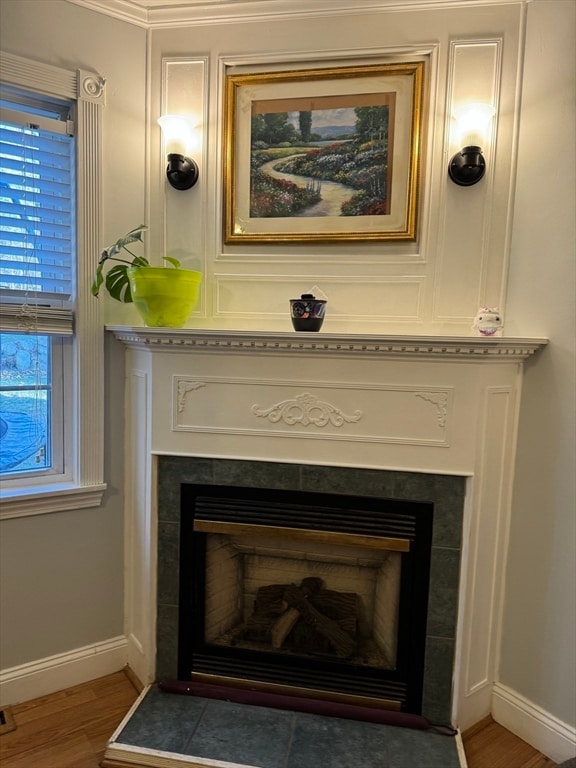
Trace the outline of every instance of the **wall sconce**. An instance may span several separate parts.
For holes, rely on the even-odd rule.
[[[463,148],[451,158],[448,169],[449,178],[455,183],[461,186],[470,186],[475,184],[483,178],[486,168],[486,164],[482,152],[482,146],[485,141],[489,125],[495,111],[493,105],[480,103],[464,104],[453,111],[456,122],[460,143]]]
[[[164,146],[167,153],[167,163],[166,174],[169,184],[177,190],[188,190],[195,185],[199,177],[198,164],[188,156],[193,146],[195,135],[194,127],[191,122],[186,116],[176,115],[166,115],[159,118],[157,122],[161,127],[164,139]]]

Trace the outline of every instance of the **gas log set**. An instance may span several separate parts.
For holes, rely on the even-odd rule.
[[[321,578],[309,577],[302,580],[299,586],[278,584],[262,587],[258,590],[253,612],[241,630],[244,639],[271,644],[275,650],[283,649],[306,653],[335,654],[338,658],[348,659],[358,651],[358,632],[362,606],[358,595],[326,589]]]

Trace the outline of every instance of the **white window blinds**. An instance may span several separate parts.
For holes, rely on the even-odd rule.
[[[71,302],[74,296],[74,275],[75,251],[74,208],[75,194],[73,125],[68,118],[68,109],[47,103],[28,103],[24,100],[13,103],[3,99],[0,103],[0,264],[1,326],[8,330],[33,329],[40,333],[72,333]]]

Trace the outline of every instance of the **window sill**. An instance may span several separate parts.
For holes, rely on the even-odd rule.
[[[99,484],[90,486],[80,486],[64,485],[41,489],[35,488],[28,490],[5,490],[0,493],[0,520],[44,514],[99,506],[107,484]]]

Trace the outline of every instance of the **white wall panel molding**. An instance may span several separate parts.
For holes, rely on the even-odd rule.
[[[421,276],[321,276],[317,270],[315,275],[263,275],[255,276],[239,275],[215,276],[214,283],[215,298],[214,307],[214,317],[238,320],[253,318],[255,312],[269,320],[284,321],[290,328],[288,299],[297,297],[315,287],[328,299],[326,325],[331,319],[361,321],[382,320],[419,322],[422,318],[422,297],[425,285],[425,277]]]
[[[269,72],[286,70],[291,68],[298,69],[346,66],[358,64],[372,64],[394,60],[406,61],[427,60],[432,53],[438,51],[438,43],[420,39],[418,43],[410,44],[404,43],[376,47],[354,46],[331,48],[295,50],[291,47],[284,50],[253,50],[248,53],[226,53],[219,56],[219,69],[221,78],[227,73],[232,74],[264,71]]]
[[[177,432],[248,435],[265,437],[278,436],[304,439],[339,440],[358,442],[447,447],[453,396],[453,390],[430,387],[371,385],[338,382],[322,383],[315,381],[284,379],[270,380],[205,376],[199,378],[176,375],[173,380],[172,431]],[[215,402],[219,403],[218,409],[213,408]]]
[[[471,306],[499,306],[502,283],[502,240],[496,245],[493,234],[495,182],[495,154],[494,149],[498,116],[492,120],[489,134],[483,148],[487,166],[486,175],[480,183],[471,187],[460,187],[447,180],[441,189],[438,239],[436,249],[433,313],[434,319],[452,322],[465,321]],[[451,156],[461,150],[452,116],[453,110],[463,103],[480,102],[491,104],[497,110],[499,105],[503,46],[502,38],[489,39],[453,40],[449,44],[448,61],[444,153],[446,170]],[[495,289],[492,283],[488,291],[489,277],[496,255],[500,282]]]
[[[297,265],[301,269],[306,265],[314,264],[315,268],[330,267],[329,273],[334,273],[334,265],[341,265],[344,272],[348,265],[355,273],[359,267],[370,266],[392,266],[401,265],[407,268],[419,268],[427,262],[417,243],[395,243],[391,250],[360,253],[355,252],[353,244],[347,247],[345,243],[336,253],[330,245],[320,244],[314,246],[314,250],[306,248],[306,244],[301,244],[297,253],[289,253],[289,247],[285,246],[276,249],[273,254],[268,251],[264,253],[244,251],[219,253],[215,259],[215,270],[221,269],[222,273],[216,272],[215,278],[229,275],[222,270],[247,268],[253,265],[266,266],[271,271],[273,265],[284,271],[287,265]]]
[[[128,640],[128,663],[141,681],[150,683],[153,672],[151,659],[154,655],[155,614],[151,600],[156,593],[155,578],[155,550],[151,545],[153,537],[153,501],[151,497],[152,467],[148,447],[150,443],[150,392],[149,375],[147,371],[134,368],[127,371],[127,382],[126,441],[126,488],[125,543],[126,579],[125,592],[125,629]]]
[[[286,313],[274,306],[275,296],[286,284],[287,265],[311,276],[330,299],[328,318],[338,322],[334,330],[361,328],[370,333],[395,326],[411,333],[423,328],[442,333],[466,334],[480,305],[503,306],[513,150],[507,124],[514,121],[506,112],[504,131],[500,115],[493,121],[491,139],[485,148],[489,173],[476,188],[458,188],[447,179],[447,161],[458,148],[451,139],[451,106],[456,99],[487,98],[498,107],[504,92],[507,105],[516,89],[520,18],[517,4],[498,4],[497,16],[490,17],[496,35],[476,34],[470,17],[457,14],[454,6],[434,5],[432,14],[411,6],[413,23],[408,30],[406,13],[392,16],[403,32],[401,36],[382,35],[383,44],[376,47],[373,39],[343,34],[345,21],[336,19],[334,33],[325,47],[312,49],[305,34],[301,45],[275,46],[278,24],[268,20],[270,34],[257,45],[244,44],[251,25],[239,28],[236,37],[229,36],[228,27],[222,29],[223,41],[213,39],[214,31],[205,30],[211,53],[209,64],[209,108],[205,124],[209,141],[204,196],[184,201],[182,196],[166,198],[172,225],[164,227],[171,243],[181,239],[180,247],[201,251],[195,241],[204,241],[206,301],[197,315],[204,319],[203,327],[280,328]],[[222,106],[226,74],[356,64],[397,59],[426,61],[426,78],[418,238],[413,243],[373,242],[344,243],[335,248],[330,243],[312,244],[270,243],[263,247],[222,243]],[[166,79],[158,84],[164,101],[177,97],[183,81]],[[385,15],[374,12],[373,25],[387,28]],[[322,281],[342,280],[330,296]],[[440,20],[450,21],[448,33],[437,35]],[[180,32],[182,40],[194,40],[198,31]],[[268,293],[264,282],[270,276],[271,280]],[[186,213],[180,208],[192,202]],[[398,7],[386,6],[388,14]],[[495,155],[498,137],[498,162]]]
[[[463,637],[465,665],[459,695],[459,726],[463,729],[472,725],[490,712],[492,688],[496,675],[497,651],[500,623],[502,585],[513,466],[513,450],[516,425],[516,393],[512,387],[486,387],[480,418],[480,433],[476,474],[479,479],[474,488],[470,537],[473,542],[466,565],[467,573],[467,590]]]
[[[152,98],[149,105],[150,135],[150,193],[151,227],[147,244],[147,254],[152,263],[158,263],[160,254],[178,258],[183,268],[200,271],[203,275],[198,302],[193,313],[194,318],[207,315],[208,278],[209,271],[207,257],[211,229],[208,225],[208,218],[205,214],[211,204],[208,198],[210,187],[207,181],[209,133],[208,128],[208,56],[162,56],[160,70],[151,72],[151,80],[158,79],[158,87],[153,89],[157,98]],[[190,119],[196,132],[197,146],[189,154],[199,167],[199,182],[190,190],[184,192],[173,189],[168,183],[166,177],[166,152],[157,119],[166,114],[184,115]]]
[[[423,245],[426,241],[429,216],[430,196],[422,185],[419,197],[419,235],[415,242],[340,242],[336,249],[329,243],[300,243],[296,245],[268,243],[264,252],[256,253],[251,245],[223,245],[220,223],[223,214],[221,195],[215,201],[215,218],[217,250],[214,262],[216,270],[222,271],[213,278],[224,277],[227,264],[254,265],[271,264],[280,265],[309,264],[320,276],[324,271],[346,275],[356,272],[364,265],[371,267],[375,275],[394,271],[395,265],[419,265],[422,272],[427,259]],[[248,54],[221,54],[219,58],[217,103],[221,103],[226,74],[232,74],[283,71],[292,69],[325,68],[405,61],[421,61],[425,62],[424,81],[423,137],[434,135],[433,128],[427,132],[428,113],[434,114],[436,106],[436,90],[439,43],[420,39],[418,43],[381,46],[377,48],[360,46],[328,49],[293,50],[253,50]],[[218,179],[222,176],[223,152],[215,158]],[[218,146],[223,145],[222,126],[218,125]],[[423,179],[430,178],[430,171],[423,166],[420,173]],[[423,150],[424,158],[429,165],[433,153]],[[252,273],[258,275],[257,267]]]

